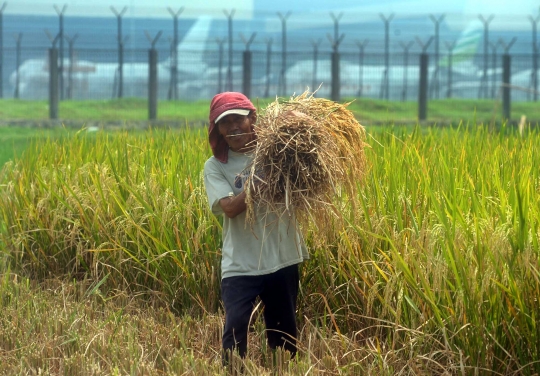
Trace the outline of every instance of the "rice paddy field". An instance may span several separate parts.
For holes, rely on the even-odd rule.
[[[243,365],[245,375],[540,375],[540,133],[537,127],[525,127],[521,132],[511,126],[494,127],[472,122],[450,126],[366,127],[366,172],[354,195],[336,195],[333,202],[342,219],[306,222],[303,228],[311,257],[302,267],[298,314],[299,352],[297,360],[286,362],[284,354],[271,352],[266,345],[260,306],[253,315],[248,358]],[[0,173],[0,375],[225,375],[219,356],[223,315],[219,294],[221,221],[208,208],[201,174],[205,160],[211,155],[206,138],[206,127],[176,129],[150,129],[143,131],[65,130],[50,137],[37,137],[18,157],[5,163]]]

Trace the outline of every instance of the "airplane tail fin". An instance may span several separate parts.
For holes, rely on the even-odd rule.
[[[458,65],[464,66],[468,65],[470,66],[474,65],[473,61],[476,56],[478,47],[482,38],[482,24],[479,20],[475,20],[470,22],[461,33],[452,51],[452,63],[455,67]],[[449,66],[450,58],[449,60],[449,53],[439,60],[439,67],[445,68]]]
[[[209,36],[212,19],[208,16],[201,16],[196,20],[187,33],[180,41],[176,48],[178,58],[182,63],[182,70],[200,70],[202,66],[207,65],[204,61],[204,54],[207,49],[207,43]],[[171,57],[169,57],[162,62],[162,66],[170,68],[174,64]]]
[[[207,48],[207,42],[209,37],[212,18],[208,16],[200,16],[195,22],[195,23],[181,41],[177,47],[177,52],[179,56],[189,56],[189,59],[194,61],[198,59],[203,60],[203,55]]]
[[[212,24],[212,18],[208,16],[200,16],[195,23],[188,32],[178,45],[178,52],[201,53],[207,48],[206,44],[208,40],[210,33],[210,27]]]

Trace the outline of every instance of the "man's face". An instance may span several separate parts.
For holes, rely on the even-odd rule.
[[[253,125],[256,120],[256,116],[255,112],[252,112],[247,116],[235,114],[231,114],[224,117],[217,123],[218,131],[222,135],[232,151],[239,152],[247,151],[255,146],[252,141],[255,139],[255,134],[253,129]]]

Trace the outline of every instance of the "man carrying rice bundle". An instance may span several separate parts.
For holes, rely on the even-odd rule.
[[[205,162],[204,179],[209,204],[213,213],[217,215],[223,214],[223,237],[221,271],[222,277],[221,292],[225,310],[225,322],[222,342],[224,364],[229,364],[231,351],[237,351],[241,357],[245,357],[247,349],[247,338],[249,322],[257,297],[264,303],[263,317],[265,321],[268,344],[271,349],[283,348],[291,353],[292,358],[296,353],[296,305],[299,286],[299,264],[309,257],[294,215],[279,215],[266,205],[252,205],[252,220],[246,226],[246,190],[258,183],[251,170],[257,139],[254,126],[257,120],[256,109],[248,98],[238,92],[226,92],[215,95],[210,106],[209,142],[214,155]],[[288,117],[294,117],[296,113],[289,113]]]

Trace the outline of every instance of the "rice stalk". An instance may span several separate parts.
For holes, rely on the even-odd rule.
[[[364,177],[366,169],[365,146],[365,130],[347,108],[348,104],[340,104],[327,99],[315,97],[307,91],[298,96],[292,96],[288,101],[278,98],[263,110],[255,127],[257,142],[246,191],[248,212],[248,221],[253,221],[255,204],[268,206],[271,211],[279,213],[297,213],[304,222],[312,217],[325,218],[324,224],[338,213],[333,204],[335,194],[339,196],[345,194],[354,206],[357,195],[357,184]]]

